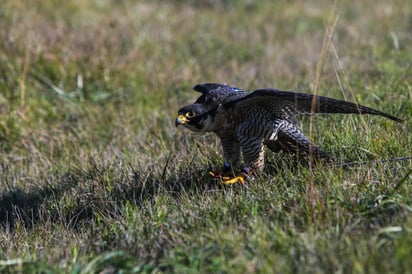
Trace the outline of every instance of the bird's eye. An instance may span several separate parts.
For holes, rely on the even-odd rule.
[[[191,111],[186,113],[185,112],[185,116],[188,118],[193,118],[195,115],[195,113]]]

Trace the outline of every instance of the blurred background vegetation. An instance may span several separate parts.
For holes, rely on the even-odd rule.
[[[272,161],[279,163],[280,174],[269,174],[247,188],[221,188],[208,183],[206,169],[220,166],[219,146],[212,135],[195,135],[174,128],[174,118],[179,107],[194,100],[197,96],[190,88],[198,82],[223,82],[251,90],[264,87],[299,90],[359,102],[407,120],[399,126],[380,118],[329,117],[316,120],[314,140],[338,158],[356,160],[387,158],[411,154],[412,78],[412,5],[406,1],[264,1],[186,0],[166,1],[98,0],[46,1],[3,0],[0,5],[0,227],[0,271],[35,271],[63,269],[77,273],[122,269],[137,272],[153,271],[202,272],[232,271],[243,272],[379,272],[392,269],[399,273],[411,268],[411,208],[410,163],[370,166],[349,171],[323,170],[308,175],[307,170],[282,171],[286,160],[280,156]],[[314,176],[320,187],[316,207],[307,197],[307,181]]]

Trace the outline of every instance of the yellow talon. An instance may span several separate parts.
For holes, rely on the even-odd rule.
[[[219,179],[221,184],[229,185],[237,183],[239,183],[243,184],[245,181],[245,176],[242,174],[239,175],[235,177],[223,176],[219,174],[217,174],[211,171],[209,171],[209,174],[216,179]]]
[[[235,183],[239,183],[243,184],[245,179],[243,175],[239,175],[231,179],[229,178],[231,177],[225,177],[221,178],[223,179],[221,183],[226,185],[230,185]]]

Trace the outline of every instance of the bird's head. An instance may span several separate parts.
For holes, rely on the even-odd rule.
[[[205,106],[201,104],[196,103],[189,105],[185,106],[178,111],[178,116],[175,122],[176,126],[182,125],[187,128],[193,131],[203,132],[212,131],[213,129],[214,115],[212,111],[208,111]]]
[[[231,98],[246,96],[247,92],[237,88],[225,84],[211,83],[202,83],[194,86],[192,89],[203,94],[199,97],[198,97],[194,104],[185,106],[178,111],[178,116],[176,119],[176,126],[182,125],[187,128],[193,131],[203,132],[207,132],[219,130],[221,120],[219,114],[219,109],[223,102],[224,102]]]

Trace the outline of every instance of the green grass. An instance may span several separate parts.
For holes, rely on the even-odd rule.
[[[348,168],[321,166],[312,171],[302,166],[291,169],[288,164],[294,160],[285,155],[267,154],[267,171],[250,184],[226,187],[210,182],[207,171],[221,166],[220,148],[215,136],[194,134],[174,126],[174,118],[179,107],[193,101],[197,95],[190,87],[199,82],[224,82],[248,89],[271,87],[300,90],[362,103],[405,119],[405,123],[397,124],[381,117],[332,116],[303,119],[302,126],[317,144],[339,159],[355,161],[391,158],[412,154],[412,57],[411,50],[412,6],[406,1],[347,1],[307,3],[302,1],[68,1],[2,1],[0,14],[0,272],[47,273],[149,272],[212,273],[408,273],[412,267],[412,161],[365,164]]]

